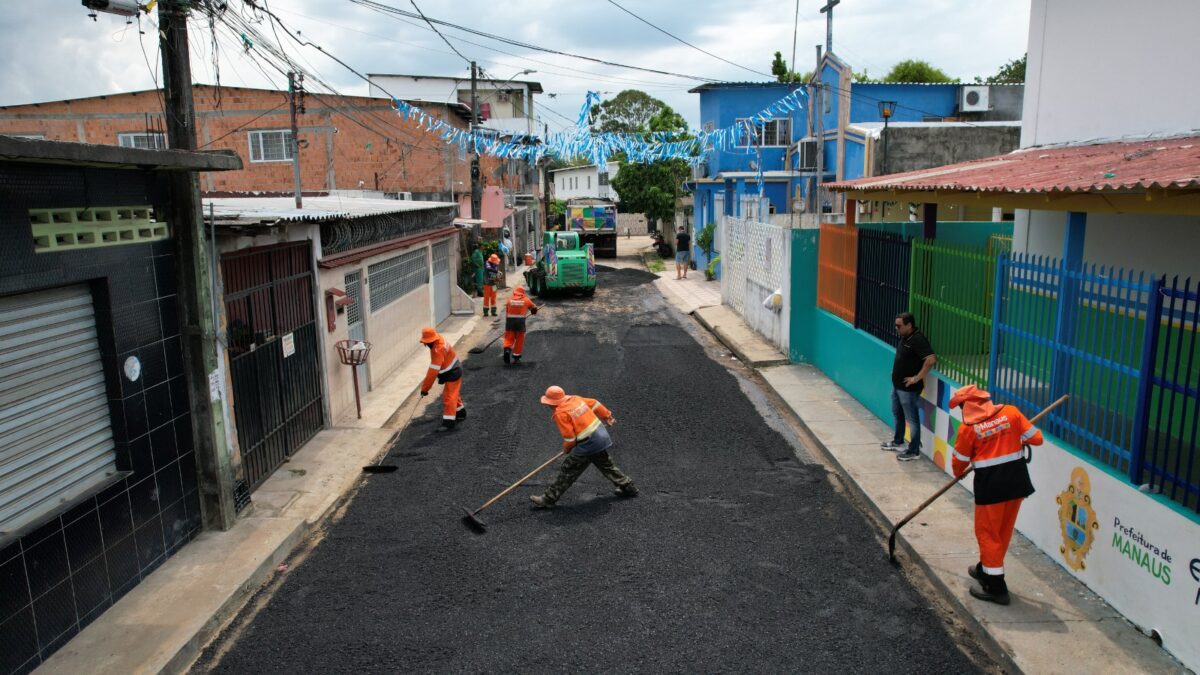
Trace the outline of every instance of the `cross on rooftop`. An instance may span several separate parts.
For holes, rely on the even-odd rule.
[[[828,53],[832,52],[832,31],[833,9],[836,5],[840,4],[841,0],[827,0],[827,4],[820,9],[820,13],[826,13],[827,31],[825,51]]]

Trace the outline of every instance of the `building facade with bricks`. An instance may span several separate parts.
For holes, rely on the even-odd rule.
[[[304,97],[305,111],[298,118],[302,190],[306,193],[326,193],[332,190],[360,189],[410,194],[411,198],[456,201],[458,195],[470,190],[470,157],[398,115],[387,98],[331,95],[310,92]],[[194,84],[198,145],[203,150],[231,149],[243,159],[244,170],[201,174],[200,189],[207,194],[292,194],[294,184],[290,140],[290,111],[287,91]],[[102,96],[0,107],[0,134],[66,141],[145,148],[166,147],[161,90],[148,90]],[[525,191],[529,176],[508,162],[485,156],[481,158],[481,175],[484,186],[497,186],[511,193]],[[459,103],[421,103],[426,111],[463,130],[469,126],[469,108]]]

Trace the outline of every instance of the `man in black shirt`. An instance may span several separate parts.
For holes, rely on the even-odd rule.
[[[936,357],[926,336],[916,327],[914,316],[906,311],[895,316],[895,326],[900,339],[892,369],[892,403],[895,433],[892,441],[882,444],[881,448],[886,451],[900,452],[897,458],[901,461],[911,461],[919,458],[921,445],[920,400],[926,376],[936,363]],[[904,440],[906,421],[910,434],[910,440],[906,448]]]
[[[677,275],[677,279],[686,279],[690,263],[691,243],[691,236],[687,233],[685,228],[681,226],[678,230],[676,237],[675,255]]]

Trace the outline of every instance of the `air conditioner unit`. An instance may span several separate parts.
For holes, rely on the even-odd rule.
[[[966,85],[961,87],[959,106],[960,112],[985,112],[990,110],[989,98],[990,90],[989,86]]]
[[[510,92],[506,91],[500,91],[497,96],[497,100],[500,102],[509,102],[511,97]]]
[[[799,171],[815,171],[817,167],[817,142],[815,138],[806,138],[798,142]]]

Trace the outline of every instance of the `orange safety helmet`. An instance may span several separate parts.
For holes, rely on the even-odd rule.
[[[430,344],[437,341],[440,337],[433,327],[422,327],[420,342],[423,344]]]
[[[559,386],[551,386],[546,389],[545,394],[541,397],[540,401],[544,404],[552,406],[556,406],[562,402],[566,396],[565,391]]]
[[[514,290],[512,296],[515,299],[521,298],[525,297],[526,293],[523,287],[518,286]]]
[[[488,262],[490,262],[494,264],[499,264],[500,260],[500,258],[495,254],[491,254],[489,258],[488,257]]]

